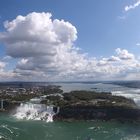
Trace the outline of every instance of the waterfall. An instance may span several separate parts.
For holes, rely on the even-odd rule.
[[[3,98],[1,101],[1,108],[3,111]]]
[[[55,114],[52,104],[51,106],[47,106],[43,104],[36,104],[32,103],[28,102],[30,103],[21,103],[21,104],[16,110],[16,114],[15,112],[14,117],[16,117],[18,119],[34,120],[43,120],[47,122],[53,122],[53,117],[57,112],[58,114],[59,109],[58,108]]]

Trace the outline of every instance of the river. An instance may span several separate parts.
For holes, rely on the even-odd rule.
[[[110,121],[106,122],[102,121],[75,121],[71,122],[55,121],[56,122],[51,121],[41,120],[32,118],[27,120],[23,118],[19,119],[12,114],[5,114],[1,113],[0,116],[0,140],[140,140],[140,123],[133,123],[127,122],[123,123],[115,121]],[[61,85],[63,90],[66,92],[73,90],[88,90],[107,91],[112,92],[112,94],[124,96],[134,99],[139,106],[140,93],[139,95],[139,93],[140,89],[130,88],[125,87],[111,84],[95,83],[97,84],[69,83],[70,84],[63,83],[58,84]],[[36,106],[31,107],[31,104],[25,104],[27,105],[22,105],[18,108],[16,113],[23,112],[28,112],[25,110],[32,110],[33,113],[36,113],[40,107],[36,107]]]

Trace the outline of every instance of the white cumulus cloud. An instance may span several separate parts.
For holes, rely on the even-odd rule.
[[[12,79],[23,80],[49,81],[52,80],[58,81],[71,80],[111,80],[128,77],[128,73],[130,74],[136,72],[136,73],[140,72],[140,62],[133,54],[128,52],[128,50],[117,48],[116,50],[116,54],[109,57],[100,59],[93,57],[89,57],[84,53],[80,53],[80,48],[73,46],[77,38],[77,32],[76,27],[69,22],[62,20],[56,19],[52,19],[51,13],[38,13],[34,12],[24,16],[18,15],[14,20],[4,22],[5,32],[0,32],[0,41],[5,44],[7,56],[18,61],[16,65],[12,70],[8,71],[5,70],[5,65],[2,63],[0,63],[0,68],[2,71],[0,75],[6,76]],[[7,59],[4,60],[8,61]]]
[[[6,27],[7,32],[3,33],[0,34],[0,37],[2,41],[6,43],[7,54],[13,57],[29,57],[34,56],[51,55],[55,55],[57,48],[56,46],[59,46],[64,45],[68,47],[76,40],[77,36],[77,32],[75,27],[70,23],[63,20],[56,20],[58,19],[52,20],[51,18],[51,14],[49,13],[38,13],[32,12],[34,13],[31,13],[26,16],[18,16],[12,21],[7,21],[4,23],[5,29]]]
[[[135,58],[133,54],[129,53],[127,50],[118,48],[117,47],[116,51],[119,58],[122,59],[126,60],[130,59],[134,59]]]

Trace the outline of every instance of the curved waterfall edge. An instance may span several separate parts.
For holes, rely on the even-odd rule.
[[[19,107],[17,107],[16,111],[13,115],[16,119],[23,120],[40,120],[48,122],[53,122],[53,117],[57,114],[58,114],[60,109],[58,109],[60,108],[52,105],[48,106],[47,106],[43,104],[36,104],[28,102],[29,103],[21,103]],[[55,107],[55,112],[54,110]]]

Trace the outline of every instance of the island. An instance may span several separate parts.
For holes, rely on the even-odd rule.
[[[59,113],[53,118],[56,120],[107,120],[114,120],[112,119],[123,121],[132,120],[139,121],[140,119],[140,108],[136,105],[134,101],[121,96],[114,96],[110,93],[106,93],[102,92],[100,93],[93,91],[73,91],[68,93],[63,93],[60,97],[59,93],[57,96],[56,94],[54,95],[52,94],[47,96],[46,99],[41,101],[41,103],[48,105],[51,104],[55,105],[57,107],[59,106],[60,108]]]
[[[58,112],[53,116],[54,121],[55,120],[69,121],[76,120],[102,120],[106,121],[110,120],[129,121],[140,121],[140,109],[135,103],[132,99],[130,99],[120,96],[115,96],[108,92],[85,91],[72,91],[67,93],[62,90],[60,86],[52,85],[49,85],[45,86],[40,86],[18,87],[4,87],[0,89],[1,94],[0,95],[1,107],[0,111],[3,112],[9,112],[20,105],[22,103],[28,102],[29,101],[33,98],[41,98],[41,100],[39,104],[43,104],[47,106],[53,105],[54,112]],[[59,107],[59,112],[58,110]]]

